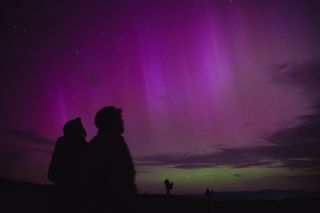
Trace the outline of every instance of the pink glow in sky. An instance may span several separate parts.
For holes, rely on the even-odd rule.
[[[105,105],[114,105],[123,109],[126,130],[125,137],[132,154],[137,163],[138,177],[139,186],[146,191],[156,191],[156,170],[145,166],[151,164],[168,174],[178,164],[183,168],[183,156],[200,156],[225,150],[241,148],[263,147],[271,143],[263,136],[275,134],[282,129],[300,124],[299,116],[313,113],[314,99],[305,94],[306,90],[290,85],[283,85],[274,79],[274,70],[290,69],[318,59],[320,54],[319,41],[320,34],[318,26],[316,5],[311,1],[294,0],[290,1],[208,1],[204,0],[192,1],[111,1],[107,3],[94,3],[86,0],[76,4],[43,3],[36,5],[14,3],[8,6],[4,15],[6,19],[5,34],[1,78],[1,150],[1,176],[40,182],[46,182],[46,170],[54,142],[62,133],[62,125],[69,119],[81,117],[90,140],[96,132],[93,122],[96,111]],[[262,157],[244,159],[276,163],[286,161],[277,155],[265,154],[259,151],[256,155]],[[268,187],[278,188],[283,183],[270,171],[270,185],[255,185],[253,189]],[[236,163],[224,161],[217,157],[213,157],[222,164],[216,162],[206,168],[236,168]],[[199,173],[196,166],[182,171],[195,176]],[[289,175],[305,174],[304,168],[299,168]],[[204,180],[200,177],[190,184],[197,186]],[[223,181],[216,179],[222,185],[221,190],[229,189]],[[240,189],[251,188],[239,180]],[[300,181],[289,186],[300,188]],[[305,154],[297,158],[313,158]],[[243,172],[251,176],[252,170]],[[173,161],[169,156],[177,156]],[[283,171],[288,168],[285,163]]]

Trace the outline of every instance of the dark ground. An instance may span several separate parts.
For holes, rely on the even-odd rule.
[[[164,195],[139,195],[139,200],[140,212],[145,213],[149,213],[182,212],[186,213],[191,212],[201,213],[212,212],[232,213],[236,212],[273,213],[298,212],[313,213],[320,212],[320,199],[319,192],[287,191],[277,191],[267,190],[269,191],[249,192],[219,192],[215,193],[212,201],[208,202],[204,196],[200,195],[173,195],[168,197]],[[52,186],[28,183],[26,182],[17,182],[4,179],[0,179],[0,212],[20,212],[45,213],[50,212],[51,196],[53,190]]]

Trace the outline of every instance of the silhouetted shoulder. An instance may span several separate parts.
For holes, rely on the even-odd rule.
[[[57,140],[52,157],[49,167],[48,174],[48,179],[53,183],[57,184],[62,181],[61,180],[60,171],[59,172],[62,163],[60,157],[61,159],[61,153],[63,150],[63,137],[59,137]]]
[[[63,144],[64,138],[63,137],[59,137],[56,142],[55,146],[55,150],[62,148],[60,147],[64,145]]]

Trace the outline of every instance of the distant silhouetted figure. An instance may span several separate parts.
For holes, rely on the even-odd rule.
[[[101,210],[113,212],[124,212],[128,211],[133,212],[136,207],[136,198],[137,192],[135,184],[135,171],[133,162],[130,153],[122,135],[124,131],[121,109],[110,106],[103,108],[97,112],[95,119],[95,124],[98,129],[98,134],[89,142],[89,181],[90,195],[92,203],[93,211],[101,212]]]
[[[207,203],[208,207],[207,206],[208,212],[212,212],[213,210],[212,205],[212,201],[213,189],[211,189],[207,188],[206,191],[205,195],[206,194]]]
[[[167,195],[170,195],[170,192],[173,188],[173,183],[171,182],[167,179],[164,181],[166,192]]]
[[[85,140],[86,132],[82,125],[80,117],[69,121],[64,125],[63,131],[64,133],[63,137],[59,137],[56,143],[54,153],[53,153],[48,172],[48,179],[55,184],[55,189],[53,201],[53,208],[59,212],[76,211],[83,210],[85,206],[80,206],[83,202],[85,188],[84,185],[87,182],[86,177],[87,173],[86,168],[86,148],[87,144]]]
[[[213,190],[208,188],[206,190],[206,196],[207,200],[211,200],[212,194],[213,194]]]

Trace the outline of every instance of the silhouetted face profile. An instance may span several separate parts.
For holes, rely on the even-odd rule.
[[[79,139],[85,139],[86,135],[86,132],[83,126],[80,118],[76,118],[76,119],[71,120],[65,123],[63,130],[64,134],[64,137],[68,138]]]
[[[101,109],[97,112],[95,119],[95,124],[99,130],[100,133],[114,133],[121,134],[125,131],[124,130],[122,115],[122,109],[111,106],[109,106]]]

